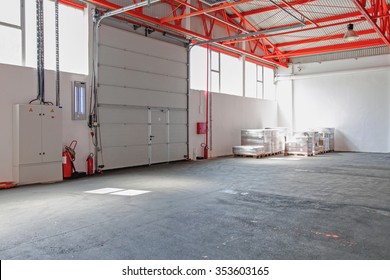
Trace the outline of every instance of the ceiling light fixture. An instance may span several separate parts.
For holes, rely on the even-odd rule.
[[[344,36],[344,40],[348,42],[358,41],[357,40],[359,39],[359,35],[353,30],[354,25],[352,24],[348,24],[347,27],[348,29]]]

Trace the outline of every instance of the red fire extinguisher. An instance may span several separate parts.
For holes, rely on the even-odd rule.
[[[66,150],[64,150],[63,153],[63,178],[70,178],[72,174],[71,157],[68,151]]]
[[[93,169],[94,171],[93,162],[94,164],[93,158],[94,154],[92,153],[91,152],[87,158],[86,163],[87,161],[87,175],[92,175],[94,174]]]
[[[68,178],[72,177],[73,172],[74,168],[73,162],[75,159],[75,149],[77,145],[77,141],[73,140],[69,146],[65,146],[64,149],[62,156],[63,156],[63,178]]]

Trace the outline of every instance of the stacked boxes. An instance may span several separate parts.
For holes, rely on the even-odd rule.
[[[320,139],[320,144],[322,143],[323,147],[324,145],[324,150],[325,152],[334,151],[335,148],[334,143],[334,139],[335,129],[333,128],[319,128],[315,129],[320,133],[321,138]]]
[[[287,142],[286,143],[286,154],[311,156],[313,155],[313,139],[309,134],[308,132],[296,132],[292,138]]]
[[[329,152],[330,150],[330,134],[326,132],[320,132],[320,148],[322,148],[323,152]]]
[[[266,133],[269,133],[269,137],[271,145],[271,153],[284,153],[285,151],[285,147],[287,132],[287,128],[283,127],[277,128],[269,128],[265,129]]]
[[[323,148],[320,149],[320,133],[316,131],[309,131],[308,134],[312,139],[312,146],[313,150],[312,151],[314,155],[316,155],[322,153],[323,153]]]

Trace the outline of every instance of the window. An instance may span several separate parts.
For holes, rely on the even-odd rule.
[[[21,1],[19,0],[15,0],[11,1],[7,0],[0,0],[0,4],[2,8],[1,10],[0,8],[0,22],[5,23],[16,26],[20,26],[20,19],[21,19],[20,15]]]
[[[220,80],[221,87],[220,92],[233,95],[243,96],[243,64],[241,59],[229,55],[221,54],[220,60],[221,60],[220,69],[221,67],[221,82]]]
[[[245,97],[257,98],[257,65],[253,63],[246,61],[245,64]]]
[[[257,65],[256,66],[256,86],[257,98],[263,99],[264,97],[264,82],[263,84],[264,78],[264,67]]]
[[[10,64],[21,65],[23,62],[23,50],[22,46],[23,36],[23,28],[21,18],[22,10],[22,4],[25,0],[15,0],[11,1],[7,0],[0,0],[0,5],[3,9],[0,9],[0,38],[2,38],[0,41],[0,62]]]
[[[211,62],[210,60],[211,69],[210,90],[213,92],[220,92],[221,87],[220,72],[220,53],[213,51],[211,51]]]
[[[0,35],[2,39],[0,41],[0,63],[5,63],[33,67],[37,67],[36,62],[37,57],[36,44],[36,1],[30,0],[0,0],[1,9],[0,10]],[[84,10],[72,7],[64,4],[60,4],[59,9],[60,71],[84,74],[88,74],[88,17]],[[44,8],[44,17],[45,69],[55,70],[55,3],[51,0],[43,0]]]
[[[274,73],[273,69],[265,68],[264,69],[264,76],[263,74],[264,80],[264,93],[263,98],[266,99],[271,100],[275,100],[276,96],[275,91],[276,91],[274,81]]]
[[[0,61],[7,64],[22,65],[22,41],[21,30],[15,28],[11,28],[6,26],[0,25],[0,38],[2,38],[0,41]]]
[[[79,82],[75,81],[73,84],[72,105],[72,120],[86,120],[86,84],[83,82]]]
[[[84,16],[84,10],[61,4],[59,6],[59,13],[60,67],[60,71],[83,74],[88,74],[88,29],[87,16]],[[52,1],[44,0],[44,35],[45,69],[55,70],[55,3]],[[36,8],[35,1],[26,1],[26,66],[32,67],[36,67]]]
[[[275,100],[275,93],[274,74],[273,70],[251,62],[245,61],[244,64],[242,59],[232,56],[213,51],[211,50],[209,60],[210,65],[209,70],[209,90],[213,92],[217,92],[239,96],[243,96],[243,87],[245,87],[245,97],[271,100]],[[190,58],[190,85],[191,89],[202,90],[207,90],[207,47],[196,46],[191,49]],[[242,72],[245,66],[245,73]]]
[[[190,54],[190,85],[191,89],[200,90],[206,90],[207,84],[207,75],[206,71],[207,67],[207,49],[203,47],[200,46],[196,46],[191,49]]]

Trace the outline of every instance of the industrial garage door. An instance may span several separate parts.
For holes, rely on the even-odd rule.
[[[99,54],[99,63],[98,112],[100,125],[102,153],[105,169],[109,169],[174,161],[186,159],[187,153],[187,55],[186,48],[107,26],[101,26],[100,31]]]

